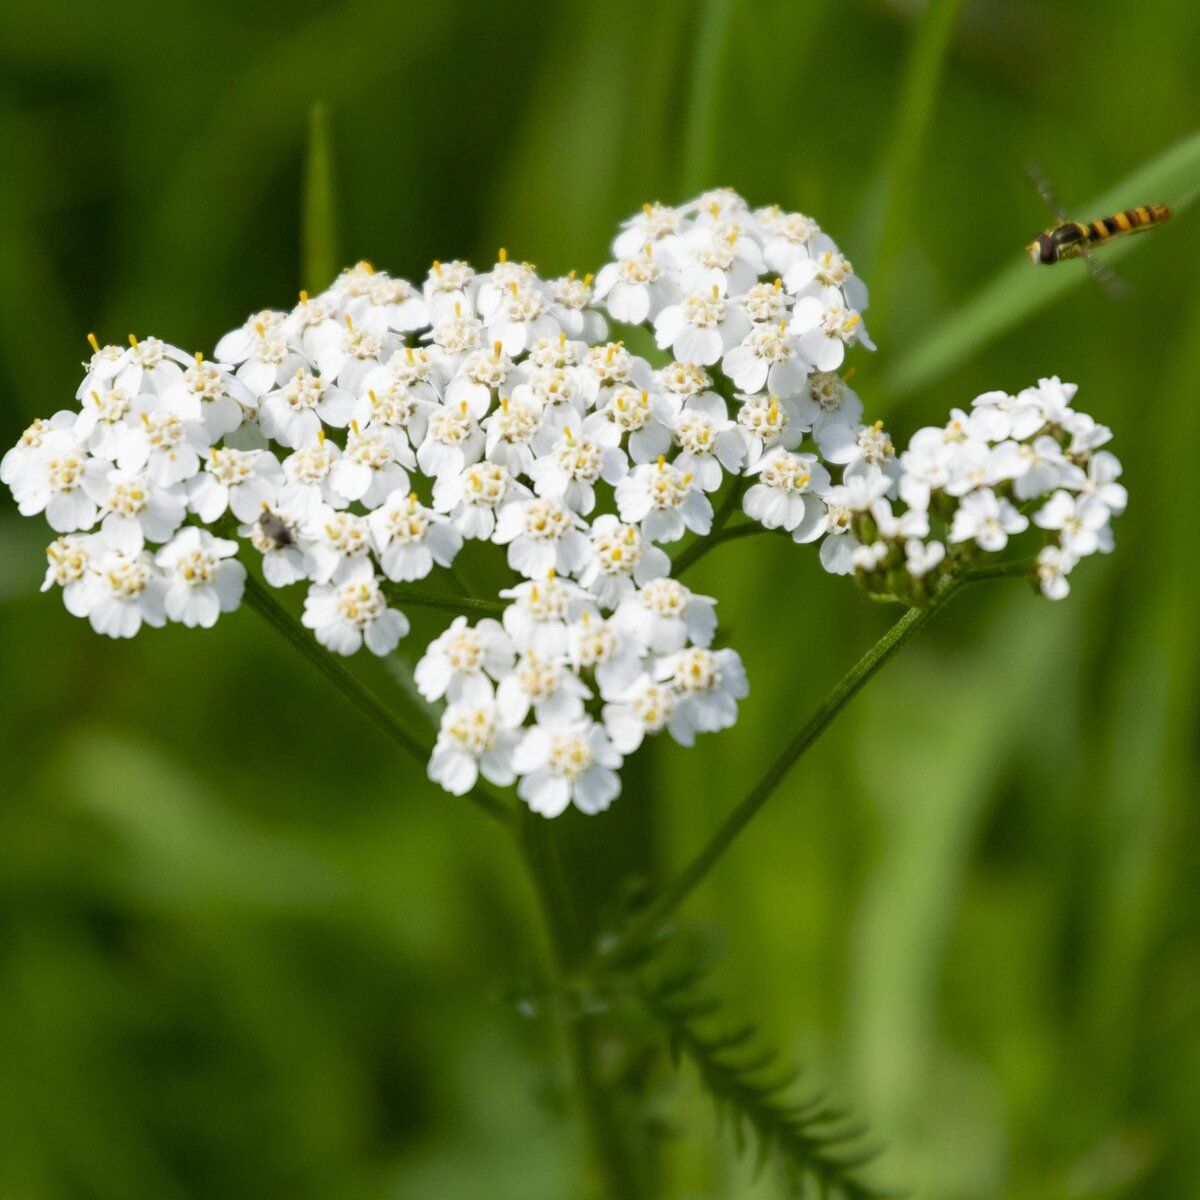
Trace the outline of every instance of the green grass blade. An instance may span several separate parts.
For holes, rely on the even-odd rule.
[[[684,134],[682,169],[683,194],[687,197],[717,185],[712,177],[715,146],[714,130],[722,79],[722,69],[734,0],[706,0],[699,17],[689,96],[689,112]]]
[[[877,194],[882,227],[874,270],[873,323],[881,331],[887,328],[887,314],[897,267],[909,231],[927,134],[943,72],[944,65],[963,0],[928,0],[918,23],[901,93],[895,126],[883,174],[883,185]]]
[[[927,337],[899,358],[884,378],[884,389],[890,400],[904,398],[933,383],[975,353],[1075,288],[1088,275],[1086,264],[1077,261],[1059,264],[1050,269],[1036,269],[1023,256],[999,273],[980,293],[956,310]],[[1179,215],[1200,195],[1200,131],[1174,145],[1119,183],[1078,210],[1093,216],[1115,211],[1132,204],[1169,203]],[[1114,261],[1142,243],[1139,237],[1118,240],[1105,250],[1105,262]]]
[[[314,293],[322,291],[332,282],[341,266],[337,241],[337,222],[331,126],[329,109],[326,104],[318,102],[313,105],[310,114],[302,206],[301,239],[301,273],[304,288]]]

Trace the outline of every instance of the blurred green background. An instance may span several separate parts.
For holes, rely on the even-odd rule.
[[[1012,583],[975,588],[872,686],[792,775],[684,913],[718,944],[723,992],[871,1126],[881,1181],[933,1199],[1200,1196],[1200,824],[1197,819],[1197,446],[1200,442],[1200,232],[1190,211],[1121,260],[1132,295],[1118,304],[1087,283],[907,396],[885,382],[892,367],[1006,265],[1049,218],[1020,169],[1036,157],[1072,209],[1200,126],[1200,8],[1167,0],[968,0],[954,25],[921,161],[895,115],[921,5],[915,0],[769,0],[415,5],[379,0],[323,4],[9,0],[0,19],[0,443],[72,399],[88,330],[115,341],[131,330],[204,350],[252,309],[289,304],[299,284],[299,194],[309,105],[330,102],[343,253],[419,279],[435,256],[488,262],[499,244],[552,273],[599,266],[617,222],[647,199],[674,201],[718,183],[813,214],[868,277],[890,210],[894,282],[872,329],[881,353],[858,360],[860,393],[901,439],[979,392],[1058,373],[1081,384],[1080,405],[1114,428],[1132,499],[1113,557],[1081,567],[1069,602],[1051,606]],[[579,1193],[581,1148],[552,1039],[509,1000],[536,949],[536,916],[510,846],[468,806],[436,791],[249,609],[206,634],[173,628],[110,644],[38,592],[47,533],[0,503],[0,754],[0,1200],[126,1200],[131,1197],[559,1200]],[[894,616],[820,570],[815,557],[769,539],[727,545],[697,568],[692,586],[714,593],[753,682],[738,728],[686,752],[658,743],[608,817],[557,822],[579,898],[598,907],[631,871],[661,877],[697,847],[799,719]],[[663,1076],[653,1100],[677,1133],[660,1154],[661,1197],[773,1197],[770,1173],[752,1184],[690,1078]],[[385,696],[401,690],[381,663],[354,665]],[[439,628],[423,617],[409,649]],[[1121,207],[1171,198],[1129,193]]]

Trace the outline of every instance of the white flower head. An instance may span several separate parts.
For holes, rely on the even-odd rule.
[[[660,659],[656,669],[656,678],[661,682],[669,682],[678,698],[667,721],[671,736],[683,746],[692,746],[696,733],[715,732],[732,726],[737,721],[737,702],[749,693],[748,683],[739,655],[732,649],[713,650],[695,646]]]
[[[670,542],[678,540],[688,529],[700,535],[706,534],[711,527],[713,512],[711,503],[693,474],[682,470],[660,457],[657,462],[641,464],[617,484],[616,493],[618,510],[623,521],[640,525],[647,540],[654,542]]]
[[[456,617],[448,629],[432,642],[416,666],[414,675],[420,693],[426,700],[434,701],[446,696],[451,704],[481,704],[493,699],[493,682],[500,682],[512,669],[516,650],[511,639],[499,623],[488,617],[471,626],[465,617]]]
[[[462,546],[463,538],[457,527],[445,517],[420,504],[415,493],[394,492],[368,518],[374,546],[380,557],[380,567],[390,580],[409,582],[425,578],[436,564],[448,568]]]
[[[240,605],[246,577],[245,567],[236,559],[237,543],[231,540],[217,538],[205,530],[190,526],[181,531],[155,555],[155,563],[165,577],[164,609],[167,617],[186,626],[208,628],[214,625],[221,613],[234,611]]]
[[[506,724],[496,705],[489,699],[476,703],[451,704],[443,711],[437,740],[428,767],[428,777],[453,795],[464,795],[474,788],[480,774],[497,786],[509,786],[515,779],[511,758],[519,735]]]
[[[621,601],[613,620],[629,627],[638,641],[654,654],[670,654],[680,650],[689,643],[704,647],[710,646],[716,629],[715,599],[694,594],[685,585],[674,579],[666,577],[653,580]]]
[[[993,552],[1003,550],[1007,544],[1009,536],[1022,532],[1028,527],[1029,521],[1006,499],[998,498],[990,488],[983,488],[963,496],[954,514],[949,541],[956,544],[973,540],[982,550]]]
[[[582,813],[593,814],[605,810],[620,793],[620,780],[617,773],[623,758],[613,746],[602,726],[588,717],[570,718],[555,712],[526,731],[513,755],[513,766],[519,776],[518,795],[534,812],[547,817],[558,816],[573,803]]]
[[[305,600],[302,623],[313,631],[318,641],[327,648],[341,655],[352,655],[364,645],[373,653],[382,656],[390,653],[408,632],[409,624],[403,613],[388,606],[369,558],[362,556],[344,562],[329,583],[312,585]]]

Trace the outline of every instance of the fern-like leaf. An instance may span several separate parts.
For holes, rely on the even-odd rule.
[[[703,987],[704,972],[694,969],[656,980],[641,979],[639,990],[644,1007],[664,1030],[671,1057],[677,1069],[686,1061],[697,1071],[702,1086],[714,1099],[719,1124],[729,1129],[739,1152],[747,1152],[752,1134],[756,1174],[774,1159],[793,1196],[815,1195],[830,1200],[875,1200],[884,1195],[859,1179],[857,1171],[875,1156],[861,1145],[862,1128],[849,1122],[845,1113],[828,1105],[821,1094],[799,1099],[787,1098],[800,1072],[781,1063],[776,1053],[758,1041],[756,1028],[745,1024],[723,1029],[715,1022],[723,1004]]]

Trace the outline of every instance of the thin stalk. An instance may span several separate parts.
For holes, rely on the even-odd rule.
[[[776,532],[754,522],[746,522],[723,530],[691,544],[682,551],[673,559],[671,573],[673,577],[677,578],[712,550],[724,543],[759,534]]]
[[[798,760],[864,686],[895,654],[933,620],[963,586],[980,580],[1029,575],[1031,563],[1027,560],[984,567],[945,579],[927,606],[908,609],[899,619],[844,676],[685,869],[600,953],[601,965],[616,965],[654,936],[670,916],[706,876],[759,811]]]
[[[502,601],[484,599],[466,595],[445,593],[430,593],[418,588],[385,580],[380,584],[387,599],[397,604],[423,607],[463,614],[497,617],[502,615],[506,606]]]
[[[402,749],[424,766],[433,748],[407,729],[393,714],[336,659],[316,643],[311,633],[298,622],[253,578],[248,577],[244,595],[247,604],[261,615],[297,649],[356,707]],[[506,826],[511,824],[510,808],[484,788],[477,787],[466,797],[488,816]]]
[[[550,948],[552,981],[551,996],[556,1018],[564,1042],[596,1173],[599,1194],[610,1200],[639,1200],[643,1193],[625,1146],[608,1091],[598,1072],[589,1020],[576,1010],[568,985],[571,970],[579,955],[581,943],[550,822],[522,807],[513,831],[535,893]]]

